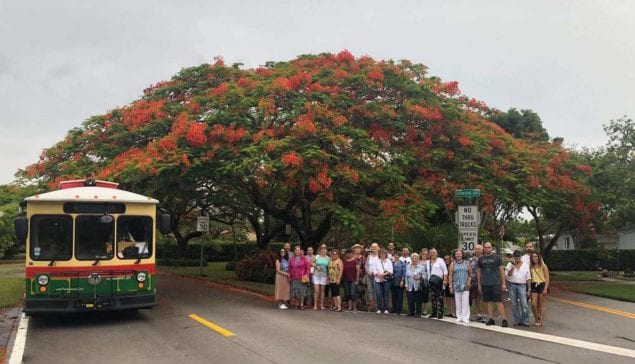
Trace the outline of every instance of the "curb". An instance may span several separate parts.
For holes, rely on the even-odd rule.
[[[241,294],[247,296],[259,299],[263,301],[273,303],[275,298],[272,296],[253,291],[246,288],[237,286],[227,283],[222,283],[208,280],[204,278],[195,277],[178,273],[169,272],[160,270],[159,273],[165,275],[178,277],[188,279],[202,283],[212,287],[221,289],[223,290]]]
[[[22,308],[25,296],[24,292],[17,306],[12,308],[18,308],[19,317],[13,321],[12,326],[7,345],[4,349],[4,352],[0,352],[0,364],[4,364],[8,363],[11,355],[13,351],[13,347],[15,342],[17,331],[20,322],[20,318],[22,315]]]

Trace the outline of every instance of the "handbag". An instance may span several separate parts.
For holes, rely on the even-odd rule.
[[[309,277],[308,275],[302,275],[301,278],[301,283],[304,284],[308,284],[310,282]]]
[[[431,275],[429,279],[429,282],[431,286],[442,286],[443,284],[443,278],[440,277],[436,275]]]

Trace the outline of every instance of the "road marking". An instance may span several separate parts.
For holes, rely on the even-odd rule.
[[[575,347],[616,355],[632,358],[635,358],[635,350],[580,340],[530,331],[520,330],[512,328],[505,328],[498,326],[487,326],[481,323],[470,324],[469,327],[501,333],[505,334],[518,336],[554,343]],[[444,318],[440,321],[461,325],[463,325],[455,321],[455,319]]]
[[[215,331],[220,334],[226,337],[230,337],[236,335],[230,331],[223,328],[195,314],[189,314],[188,317]]]
[[[625,317],[632,319],[635,319],[635,313],[632,313],[602,306],[595,305],[577,301],[556,297],[552,297],[553,300],[558,302],[565,303],[582,307],[595,310],[613,314]]]
[[[22,363],[23,356],[25,348],[28,326],[29,318],[22,312],[18,326],[17,332],[13,347],[11,353],[9,357],[9,364],[18,364]]]

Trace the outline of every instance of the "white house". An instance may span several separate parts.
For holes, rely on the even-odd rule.
[[[631,228],[622,230],[618,232],[618,237],[619,249],[622,250],[626,250],[635,249],[635,227]]]

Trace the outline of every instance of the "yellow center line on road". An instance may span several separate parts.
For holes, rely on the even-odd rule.
[[[211,329],[220,334],[226,337],[236,336],[235,335],[235,334],[230,331],[223,328],[199,316],[195,314],[189,314],[188,317]]]
[[[632,319],[635,319],[635,313],[628,312],[619,310],[597,305],[590,304],[582,302],[556,297],[552,297],[552,300],[562,303],[564,303],[595,310],[625,317]]]

